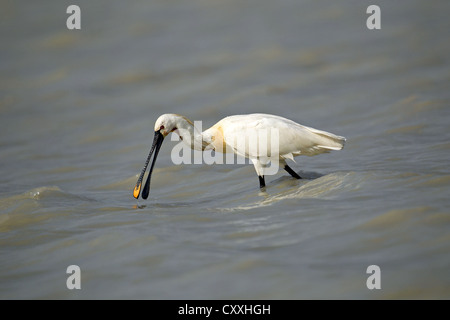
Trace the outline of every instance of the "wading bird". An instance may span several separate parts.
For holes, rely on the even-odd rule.
[[[202,151],[210,149],[223,153],[232,152],[251,160],[258,175],[260,188],[265,188],[264,174],[268,169],[268,164],[274,162],[281,166],[294,178],[301,179],[299,175],[287,165],[286,159],[294,160],[295,156],[304,155],[311,156],[335,150],[341,150],[344,146],[346,138],[323,131],[301,125],[291,120],[278,116],[266,114],[259,114],[237,115],[226,117],[204,132],[199,132],[191,121],[183,116],[175,114],[163,114],[156,120],[154,129],[155,133],[152,146],[147,159],[132,194],[137,199],[141,191],[142,181],[151,157],[154,152],[154,156],[146,182],[142,191],[142,198],[147,199],[150,188],[150,180],[158,153],[164,139],[169,133],[174,132],[193,149]],[[256,140],[258,147],[254,146]]]

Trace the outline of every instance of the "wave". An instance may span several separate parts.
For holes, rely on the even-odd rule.
[[[85,197],[69,193],[62,190],[56,186],[44,186],[35,188],[17,195],[14,195],[0,199],[0,232],[4,232],[14,230],[27,225],[36,223],[50,219],[57,216],[61,216],[67,210],[61,210],[61,208],[73,208],[74,202],[85,201],[93,201]]]
[[[270,195],[264,192],[259,194],[265,197],[263,198],[265,199],[246,205],[228,208],[219,208],[220,211],[225,211],[248,210],[261,207],[269,206],[281,201],[289,199],[314,199],[331,200],[339,197],[340,194],[353,191],[359,190],[366,180],[370,179],[371,173],[349,172],[338,172],[322,176],[316,179],[308,181],[297,188],[293,189],[274,195]]]

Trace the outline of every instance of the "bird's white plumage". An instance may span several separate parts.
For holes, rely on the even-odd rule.
[[[283,158],[293,159],[294,156],[303,155],[312,156],[332,150],[338,150],[342,149],[345,143],[345,138],[328,132],[301,125],[291,120],[278,116],[267,114],[250,114],[246,115],[236,115],[227,117],[221,120],[212,127],[203,133],[204,139],[209,140],[216,135],[216,133],[219,127],[223,133],[223,140],[238,153],[248,157],[258,157],[262,154],[249,154],[240,150],[236,150],[234,142],[244,138],[250,136],[259,130],[263,132],[267,130],[278,130],[279,136],[278,146],[279,148],[278,153]]]

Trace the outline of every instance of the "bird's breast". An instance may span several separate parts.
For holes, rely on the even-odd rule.
[[[213,149],[217,152],[226,153],[227,151],[226,143],[226,139],[225,139],[222,126],[218,125],[214,125],[214,126],[210,128],[203,133],[203,138],[206,143],[209,146],[205,149]],[[233,152],[232,150],[228,150],[228,152]]]

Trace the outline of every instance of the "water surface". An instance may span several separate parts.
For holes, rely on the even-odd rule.
[[[0,16],[0,177],[0,299],[112,299],[297,299],[450,298],[450,234],[450,169],[450,90],[449,2],[416,0],[405,2],[377,1],[382,11],[382,30],[369,31],[366,27],[368,1],[132,1],[80,1],[83,29],[69,32],[65,27],[67,1],[3,1]],[[283,172],[266,179],[266,193],[261,192],[252,165],[172,165],[170,154],[175,142],[165,141],[158,158],[149,199],[136,201],[131,194],[153,138],[153,123],[161,113],[180,113],[209,127],[225,116],[243,113],[271,113],[348,138],[345,150],[315,157],[300,157],[290,166],[306,178],[298,181]],[[82,290],[66,289],[66,268],[74,263],[82,269]],[[381,269],[381,290],[367,290],[367,266],[378,265]]]

